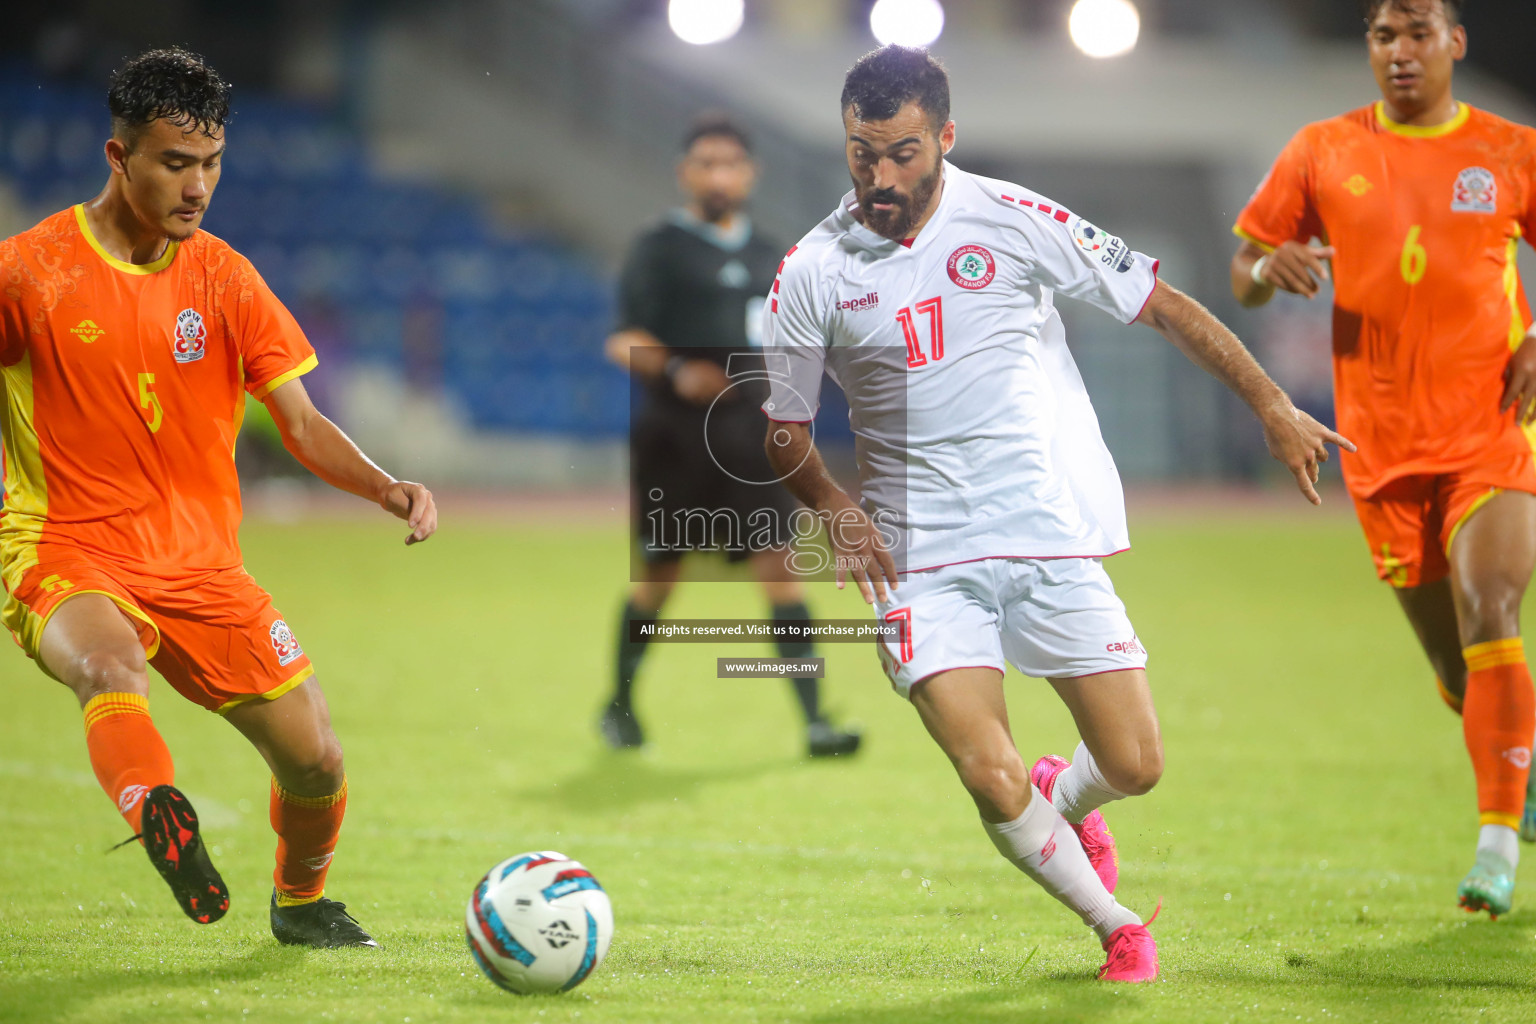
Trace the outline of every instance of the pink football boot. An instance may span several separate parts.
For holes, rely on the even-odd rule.
[[[1134,983],[1154,981],[1158,976],[1158,961],[1155,943],[1144,924],[1130,924],[1116,929],[1103,944],[1108,959],[1098,972],[1098,980]]]
[[[1071,824],[1091,864],[1108,892],[1114,893],[1118,880],[1118,859],[1114,839],[1100,811],[1095,809],[1079,824]],[[1031,781],[1047,800],[1051,799],[1057,776],[1069,766],[1069,762],[1057,755],[1046,755],[1036,762],[1030,772]]]

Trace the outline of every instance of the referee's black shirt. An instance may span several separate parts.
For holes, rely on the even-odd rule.
[[[619,329],[643,328],[684,358],[708,358],[739,376],[743,367],[760,374],[763,365],[760,358],[727,362],[730,353],[756,352],[761,312],[785,250],[756,231],[745,214],[738,214],[735,227],[727,233],[680,208],[638,239],[621,273]],[[647,382],[650,399],[658,411],[698,410],[676,394],[666,376]],[[747,409],[766,398],[767,387],[758,379],[752,385],[732,388],[733,405]]]

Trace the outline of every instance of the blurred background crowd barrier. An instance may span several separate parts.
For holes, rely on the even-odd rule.
[[[322,358],[308,381],[319,402],[372,454],[396,471],[459,488],[589,488],[622,485],[630,383],[602,357],[618,265],[635,234],[677,202],[673,172],[683,128],[703,108],[729,108],[752,130],[763,177],[751,213],[786,248],[824,216],[848,186],[837,100],[846,66],[882,41],[931,43],[952,74],[958,165],[1036,189],[1163,260],[1161,274],[1231,322],[1300,405],[1330,419],[1329,305],[1284,296],[1256,314],[1237,310],[1226,285],[1232,220],[1285,141],[1303,124],[1375,99],[1355,0],[434,0],[433,4],[355,0],[149,0],[131,5],[97,1],[18,5],[0,39],[0,238],[96,193],[104,180],[105,78],[138,49],[175,42],[203,53],[235,86],[228,161],[204,226],[245,253],[303,324]],[[1122,474],[1131,482],[1250,481],[1268,472],[1261,439],[1243,408],[1157,337],[1064,302],[1070,340]],[[1536,3],[1484,0],[1467,5],[1472,57],[1459,73],[1457,97],[1523,123],[1536,123]],[[252,416],[241,469],[255,475],[290,474],[264,415]],[[828,436],[846,435],[841,401],[823,407]]]

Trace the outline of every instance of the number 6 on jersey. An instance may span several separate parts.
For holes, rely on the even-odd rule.
[[[1412,225],[1406,237],[1400,259],[1400,270],[1403,280],[1410,285],[1417,285],[1423,278],[1427,270],[1428,254],[1426,249],[1420,241],[1421,225]]]

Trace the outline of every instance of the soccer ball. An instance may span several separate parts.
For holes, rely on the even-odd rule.
[[[545,993],[569,990],[582,982],[602,962],[612,938],[613,922],[610,898],[590,872],[579,863],[559,853],[546,851],[520,854],[493,867],[475,888],[466,910],[466,935],[472,956],[488,978],[502,988],[520,994]]]

